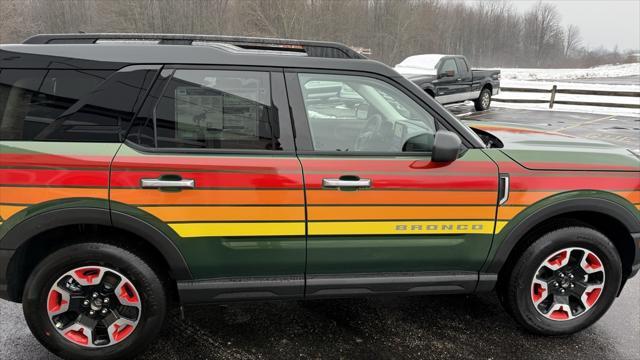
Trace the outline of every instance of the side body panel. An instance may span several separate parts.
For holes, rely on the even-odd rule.
[[[108,209],[109,165],[120,144],[1,141],[0,149],[0,239],[16,225],[32,216],[56,209],[78,207]]]
[[[498,177],[496,165],[480,150],[470,150],[458,160],[448,165],[436,164],[424,158],[385,158],[300,156],[305,175],[308,222],[308,249],[307,272],[310,276],[318,274],[377,273],[439,271],[478,271],[484,262],[490,247],[495,227],[497,232],[512,215],[504,211],[495,223]],[[356,176],[372,180],[372,188],[353,191],[343,191],[336,189],[324,189],[321,182],[326,178],[338,178],[345,175]]]
[[[112,210],[143,218],[161,228],[175,241],[189,265],[195,279],[226,277],[275,276],[300,275],[304,273],[305,249],[305,216],[302,174],[299,162],[295,156],[254,156],[174,154],[170,155],[140,152],[125,144],[114,159],[111,178],[111,190]],[[141,179],[156,179],[163,175],[171,175],[195,181],[195,188],[176,191],[141,188]]]
[[[501,173],[510,175],[510,192],[508,200],[498,208],[498,218],[507,214],[513,217],[495,237],[488,260],[482,271],[497,274],[519,237],[513,234],[518,234],[523,225],[532,226],[535,222],[531,223],[537,213],[544,213],[560,215],[564,212],[575,211],[595,211],[614,216],[626,226],[630,226],[629,231],[640,228],[640,173],[627,171],[589,171],[589,164],[584,163],[583,170],[528,170],[507,156],[500,149],[488,149],[484,151],[497,162]],[[563,164],[570,164],[574,167],[579,167],[582,161],[569,156],[558,156],[546,161],[544,166],[550,168],[559,167]],[[572,202],[583,204],[580,206],[563,206]],[[591,207],[586,206],[589,202],[595,205]]]

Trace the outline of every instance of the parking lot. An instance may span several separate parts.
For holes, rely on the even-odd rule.
[[[523,331],[503,310],[494,294],[392,298],[354,299],[299,302],[254,303],[188,307],[183,320],[176,310],[169,319],[160,337],[140,359],[512,359],[640,359],[640,276],[630,281],[609,312],[594,326],[576,335],[559,338],[549,338],[531,335]],[[632,117],[492,108],[484,113],[471,113],[473,107],[462,105],[449,108],[466,119],[497,121],[538,126],[553,131],[611,142],[637,151],[640,147],[640,118]],[[0,300],[0,359],[54,359],[30,334],[24,322],[20,306]]]

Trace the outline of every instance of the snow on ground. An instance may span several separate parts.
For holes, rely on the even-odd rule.
[[[550,90],[553,85],[557,85],[558,89],[568,89],[640,92],[640,83],[624,85],[612,85],[592,83],[577,83],[567,82],[568,80],[583,79],[598,79],[640,75],[640,63],[632,64],[608,65],[587,69],[501,69],[502,78],[501,87],[546,89]],[[640,109],[555,104],[552,110],[593,113],[608,115],[621,115],[640,116]],[[640,97],[605,96],[562,94],[557,93],[556,100],[578,101],[640,105]],[[533,93],[501,91],[494,99],[530,99],[550,100],[550,93]],[[496,101],[491,105],[497,107],[524,109],[542,109],[549,110],[549,104],[507,103]]]
[[[520,68],[505,68],[501,69],[502,79],[517,80],[567,80],[597,78],[604,78],[628,76],[640,75],[640,63],[633,63],[629,64],[605,65],[592,68],[582,69],[542,69]]]

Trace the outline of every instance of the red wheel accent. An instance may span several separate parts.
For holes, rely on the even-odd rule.
[[[551,319],[558,320],[565,320],[569,319],[569,313],[563,308],[565,307],[560,307],[559,309],[552,312],[549,316]]]
[[[568,255],[568,251],[565,250],[552,257],[552,258],[547,261],[547,263],[554,267],[559,266],[561,266],[564,261]]]
[[[62,306],[67,304],[67,301],[63,300],[63,298],[62,294],[55,290],[51,290],[48,300],[48,311],[52,313],[59,312]]]
[[[93,284],[93,280],[99,276],[101,272],[101,270],[97,268],[86,268],[84,269],[80,269],[75,271],[75,275],[79,278],[84,280],[89,284]]]
[[[84,334],[84,331],[85,330],[81,329],[76,331],[74,330],[69,331],[64,334],[66,338],[67,338],[72,341],[81,345],[88,345],[89,341],[88,337]]]
[[[117,342],[120,342],[132,333],[134,329],[131,325],[126,325],[121,328],[120,327],[117,323],[114,327],[115,328],[112,335],[114,340]]]
[[[586,294],[587,295],[586,302],[589,307],[593,306],[593,305],[598,299],[601,293],[602,289],[601,288],[597,288]]]
[[[532,300],[536,303],[542,298],[546,290],[546,289],[543,288],[541,284],[536,283],[534,286],[532,293]]]
[[[593,270],[596,270],[602,267],[602,265],[600,261],[593,253],[589,253],[586,258],[587,267],[588,267]]]
[[[132,303],[138,303],[139,301],[137,294],[132,287],[130,283],[126,283],[121,287],[121,292],[119,296],[127,301],[127,302]]]

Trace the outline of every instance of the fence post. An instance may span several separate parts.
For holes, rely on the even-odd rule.
[[[557,89],[557,85],[553,85],[553,86],[551,90],[551,96],[549,106],[550,109],[552,109],[555,101],[555,98]]]

